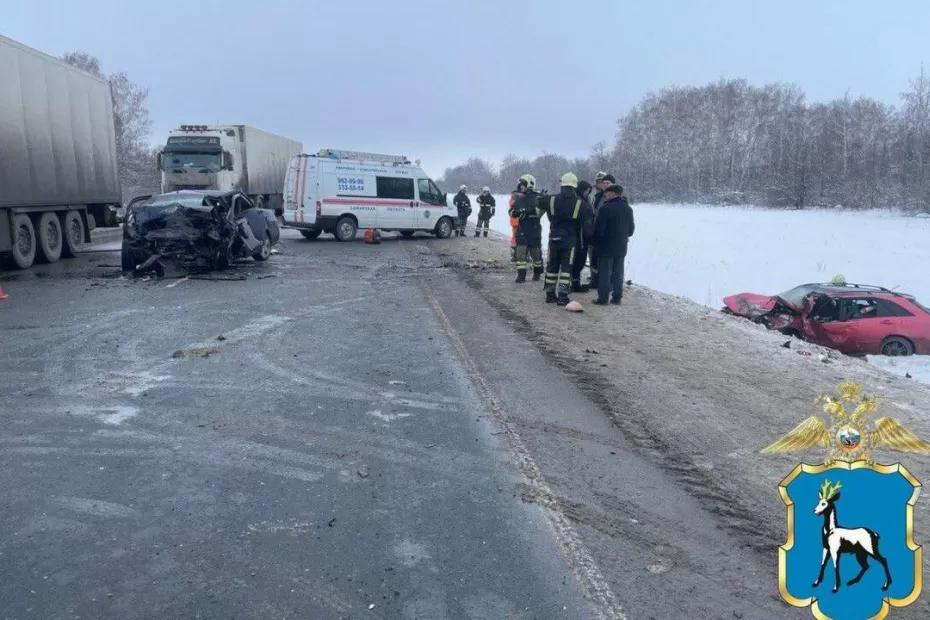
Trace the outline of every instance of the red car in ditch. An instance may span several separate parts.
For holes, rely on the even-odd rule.
[[[930,309],[920,304],[913,296],[892,291],[882,287],[854,284],[803,284],[779,295],[771,296],[747,293],[724,297],[725,312],[744,317],[790,335],[852,355],[880,354],[896,356],[919,354],[930,354]]]

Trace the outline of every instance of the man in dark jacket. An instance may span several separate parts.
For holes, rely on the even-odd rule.
[[[489,220],[494,216],[496,209],[496,203],[495,198],[491,195],[489,186],[485,186],[477,198],[477,202],[479,206],[478,220],[476,226],[475,237],[478,238],[482,231],[485,238],[488,236]]]
[[[633,234],[635,229],[633,211],[623,194],[623,188],[616,184],[612,184],[604,190],[604,199],[596,216],[594,243],[599,260],[598,281],[598,296],[593,303],[605,306],[608,302],[608,294],[612,293],[610,303],[619,305],[621,303],[624,272],[624,264],[629,239]]]
[[[592,206],[595,219],[604,198],[605,189],[617,182],[612,175],[601,172],[597,172],[595,179],[596,192]],[[598,258],[596,245],[592,244],[589,251],[589,268],[590,274],[588,286],[591,288],[597,288],[599,280],[598,275]]]
[[[558,196],[552,196],[542,203],[550,220],[548,258],[545,281],[546,302],[563,306],[569,303],[568,293],[570,288],[571,272],[578,240],[578,225],[583,201],[577,194],[578,179],[574,173],[569,172],[562,176],[560,184],[561,188]]]
[[[581,273],[587,260],[590,246],[593,240],[594,224],[594,214],[589,199],[592,189],[591,184],[584,180],[578,182],[577,195],[582,200],[581,212],[577,221],[577,238],[571,275],[571,288],[573,292],[586,292],[590,287],[581,285]]]
[[[457,209],[456,236],[464,236],[467,219],[472,210],[470,199],[467,195],[467,185],[461,185],[458,192],[453,199],[453,204]]]
[[[541,251],[541,224],[540,220],[542,212],[538,205],[539,195],[536,191],[536,178],[529,174],[524,174],[519,180],[513,205],[510,209],[509,216],[518,219],[519,223],[516,234],[516,248],[515,252],[517,271],[516,283],[522,283],[526,281],[526,273],[529,266],[533,266],[533,280],[538,282],[543,270],[543,265]]]

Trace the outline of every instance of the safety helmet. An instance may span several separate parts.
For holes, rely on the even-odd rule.
[[[598,171],[595,175],[595,181],[597,182],[603,180],[607,175],[607,173],[603,171]]]
[[[576,175],[572,172],[568,172],[561,176],[560,186],[564,187],[568,187],[577,188],[578,183],[578,179]]]
[[[459,187],[459,191],[465,191],[467,190],[467,186],[463,184]]]
[[[536,180],[534,176],[530,174],[523,174],[519,179],[519,181],[525,184],[528,189],[535,189],[536,185]]]
[[[484,193],[488,193],[490,192],[490,188],[488,186],[484,186],[482,189],[483,194]]]

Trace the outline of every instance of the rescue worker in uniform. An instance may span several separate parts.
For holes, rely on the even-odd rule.
[[[600,263],[599,273],[598,294],[593,303],[606,306],[610,294],[609,303],[620,305],[623,291],[624,265],[629,239],[633,234],[635,229],[633,211],[623,193],[623,187],[613,182],[604,192],[604,199],[598,211],[595,226],[595,243]]]
[[[465,235],[465,229],[468,217],[472,211],[470,199],[467,195],[467,186],[463,184],[459,189],[453,200],[453,204],[457,209],[456,236],[461,237]]]
[[[477,198],[477,202],[479,207],[478,218],[475,234],[476,239],[482,232],[485,238],[488,236],[489,222],[496,212],[496,202],[490,191],[489,187],[485,185]]]
[[[595,220],[603,199],[606,188],[616,183],[615,179],[612,175],[601,172],[597,172],[595,179],[596,192],[592,206]],[[596,244],[591,244],[589,252],[589,288],[597,288],[599,280],[598,273],[598,257]]]
[[[520,177],[509,214],[512,218],[516,218],[519,222],[516,235],[516,242],[515,259],[517,270],[516,284],[526,282],[526,274],[529,267],[533,267],[533,281],[539,281],[543,270],[543,264],[541,250],[541,220],[542,210],[539,206],[539,195],[536,191],[536,179],[528,173]]]
[[[594,213],[589,198],[592,191],[591,184],[583,180],[578,183],[576,194],[582,200],[581,211],[577,224],[578,233],[574,258],[571,274],[571,291],[576,292],[584,292],[590,289],[581,283],[581,273],[587,261],[590,246],[593,240],[594,226]]]
[[[566,306],[570,301],[568,295],[574,259],[579,233],[578,227],[583,201],[577,194],[578,180],[574,173],[568,172],[561,177],[560,192],[557,196],[551,196],[542,202],[550,221],[549,244],[545,282],[546,302]]]

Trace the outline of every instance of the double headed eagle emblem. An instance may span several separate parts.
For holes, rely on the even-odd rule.
[[[830,417],[829,424],[822,418],[815,415],[806,419],[779,440],[762,450],[763,453],[775,453],[796,452],[818,447],[829,450],[827,462],[864,460],[870,462],[872,449],[882,447],[903,452],[930,453],[930,444],[922,440],[893,418],[885,416],[876,419],[869,430],[869,418],[878,411],[881,403],[877,397],[863,394],[862,386],[849,380],[839,385],[836,394],[822,396],[816,401]]]

